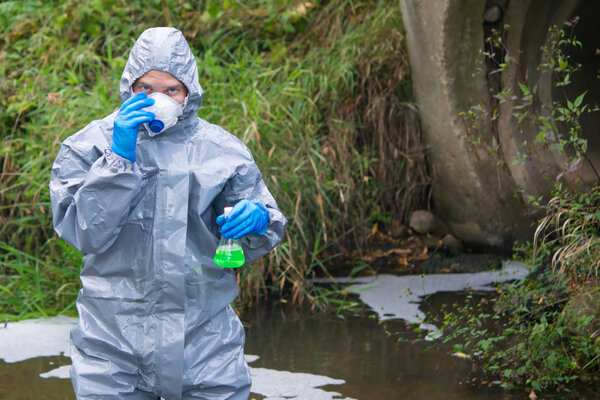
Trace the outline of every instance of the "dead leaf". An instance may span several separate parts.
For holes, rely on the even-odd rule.
[[[379,224],[375,223],[372,228],[371,233],[371,235],[375,235],[375,234],[378,230],[378,225]]]
[[[398,249],[393,249],[389,250],[382,254],[385,256],[389,256],[393,254],[398,254],[403,255],[412,253],[413,251],[412,249],[408,249],[396,248]]]

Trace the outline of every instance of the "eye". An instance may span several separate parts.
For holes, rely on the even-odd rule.
[[[178,89],[176,88],[170,88],[166,91],[170,94],[174,94],[178,93]]]
[[[150,87],[146,85],[141,85],[141,89],[145,92],[149,92],[152,91],[151,87]]]

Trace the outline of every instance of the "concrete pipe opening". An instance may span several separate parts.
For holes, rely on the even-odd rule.
[[[490,89],[508,89],[520,94],[518,82],[537,87],[541,103],[551,104],[566,97],[571,101],[586,89],[585,103],[593,106],[600,102],[600,91],[598,78],[600,38],[598,20],[600,16],[600,1],[586,0],[401,0],[414,89],[419,108],[424,140],[429,150],[428,160],[433,180],[432,190],[435,213],[446,221],[454,235],[473,247],[509,248],[515,239],[528,239],[532,233],[534,219],[527,217],[526,199],[530,196],[548,198],[558,175],[564,170],[570,159],[569,154],[561,153],[551,146],[541,146],[522,163],[513,162],[523,150],[523,142],[534,143],[537,133],[535,126],[518,127],[513,116],[514,105],[509,102],[499,105],[498,118],[486,128],[480,148],[465,142],[466,124],[459,114],[475,103],[486,104],[491,109],[489,99]],[[565,90],[553,88],[552,76],[537,71],[541,57],[540,47],[546,42],[549,27],[562,24],[577,15],[580,17],[576,30],[577,37],[582,43],[581,51],[575,49],[569,54],[574,62],[584,65],[582,72],[572,75],[572,83]],[[478,74],[476,60],[482,60],[487,28],[507,26],[503,44],[512,58],[509,67],[500,74],[493,86],[485,74]],[[580,119],[584,129],[581,136],[588,141],[588,156],[596,165],[600,164],[600,136],[597,132],[600,121],[600,113],[591,113]],[[583,183],[588,184],[594,181],[594,173],[587,164],[579,171]],[[499,149],[491,153],[490,148]]]

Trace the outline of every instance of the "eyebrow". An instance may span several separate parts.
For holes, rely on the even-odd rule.
[[[148,82],[144,81],[143,78],[138,79],[134,84],[137,85],[153,86]]]
[[[142,85],[146,86],[153,87],[153,85],[142,78],[139,78],[135,83],[135,85]],[[177,84],[167,87],[166,90],[173,89],[181,89],[186,88],[184,87],[186,86],[181,83],[177,83]]]

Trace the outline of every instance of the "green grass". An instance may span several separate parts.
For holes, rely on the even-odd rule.
[[[149,26],[171,25],[183,30],[196,56],[205,97],[198,115],[236,134],[250,147],[270,189],[290,222],[283,243],[263,259],[240,271],[240,297],[243,305],[270,295],[282,295],[299,304],[305,301],[321,306],[328,302],[322,291],[315,294],[306,279],[325,272],[323,267],[347,248],[367,247],[374,222],[381,231],[405,221],[409,211],[426,202],[428,183],[419,128],[411,99],[409,76],[398,2],[340,0],[307,2],[270,0],[193,2],[166,0],[145,1],[100,0],[47,2],[26,0],[0,2],[0,135],[2,142],[0,153],[0,286],[2,290],[0,316],[13,318],[73,311],[81,262],[78,252],[53,235],[48,190],[49,171],[61,141],[94,119],[101,118],[119,106],[118,83],[132,43]],[[385,167],[392,160],[394,168]]]

